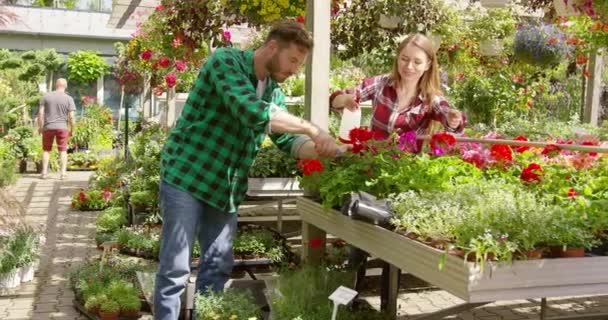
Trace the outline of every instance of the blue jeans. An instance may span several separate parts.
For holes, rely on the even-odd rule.
[[[154,302],[154,312],[156,320],[174,320],[178,319],[180,308],[180,298],[185,288],[187,280],[190,274],[190,263],[195,237],[198,237],[201,250],[201,256],[196,284],[196,292],[206,292],[209,288],[215,291],[222,291],[231,273],[234,263],[232,248],[237,226],[237,215],[221,211],[162,181],[160,185],[160,207],[163,221],[159,259],[159,269],[156,276]]]

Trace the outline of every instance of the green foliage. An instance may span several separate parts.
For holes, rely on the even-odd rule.
[[[94,153],[88,152],[82,152],[78,153],[72,153],[68,154],[68,167],[72,169],[81,168],[87,168],[96,169],[99,162],[98,157]]]
[[[82,50],[69,53],[68,64],[69,79],[81,83],[87,83],[95,80],[109,72],[109,66],[105,61],[105,59],[99,56],[99,52],[88,50]]]
[[[471,37],[479,41],[495,39],[504,39],[513,35],[516,30],[517,21],[513,12],[509,9],[499,8],[501,9],[488,9],[487,12],[473,11],[473,21],[470,26]]]
[[[111,207],[106,209],[97,217],[96,222],[96,226],[97,232],[114,232],[120,229],[120,227],[127,223],[127,219],[126,216],[127,214],[125,209],[121,207]]]
[[[70,144],[77,149],[90,149],[96,151],[111,150],[112,146],[112,133],[113,123],[112,112],[109,108],[99,105],[89,105],[84,108],[84,115],[77,121],[75,130],[70,140]]]
[[[268,293],[272,304],[271,308],[275,317],[279,319],[295,319],[318,320],[331,319],[333,304],[327,297],[341,285],[352,288],[354,284],[355,273],[329,269],[324,266],[310,266],[306,265],[299,269],[282,273],[277,282],[277,287]],[[364,320],[388,319],[387,315],[372,311],[352,311],[341,305],[337,319]]]
[[[156,207],[158,203],[158,194],[152,191],[146,190],[144,191],[139,191],[133,192],[129,195],[129,199],[130,203],[133,207],[141,209],[146,208]]]
[[[297,161],[277,148],[274,144],[268,143],[261,148],[249,172],[249,177],[261,178],[270,177],[293,177],[297,174],[296,165]]]
[[[116,301],[108,299],[100,304],[99,308],[100,312],[112,313],[116,313],[120,311],[120,305]]]
[[[382,49],[381,59],[385,62],[391,62],[388,58],[392,58],[394,49],[397,45],[397,36],[415,32],[423,32],[429,30],[446,19],[443,2],[435,0],[421,2],[412,0],[387,0],[377,1],[355,0],[349,4],[348,8],[340,12],[333,17],[331,22],[332,34],[332,44],[341,58],[346,59],[357,57],[363,54],[377,53]],[[402,19],[397,28],[390,30],[383,29],[378,25],[379,18],[382,14],[389,16],[396,16]]]
[[[135,253],[139,256],[156,259],[158,258],[160,247],[160,229],[155,229],[145,228],[137,226],[126,228],[124,228],[118,231],[117,236],[117,240],[120,247]]]
[[[0,139],[0,188],[6,187],[12,184],[16,181],[17,177],[15,168],[16,160],[11,150],[11,146],[2,139]]]
[[[219,320],[242,319],[257,319],[261,317],[259,308],[254,302],[253,296],[249,290],[238,292],[235,290],[227,290],[220,293],[209,291],[204,294],[197,294],[195,297],[195,312],[197,319],[204,320]]]
[[[258,257],[270,258],[273,262],[278,263],[284,261],[286,257],[285,248],[282,240],[277,235],[270,231],[265,229],[239,229],[233,244],[233,250],[235,255],[252,255]]]

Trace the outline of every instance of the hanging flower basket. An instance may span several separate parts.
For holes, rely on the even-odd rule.
[[[487,40],[481,41],[479,45],[480,53],[485,56],[499,56],[502,52],[504,48],[504,43],[502,39],[489,39],[491,40]]]
[[[400,17],[396,16],[388,16],[384,14],[381,14],[378,22],[380,26],[381,27],[385,29],[393,29],[397,28],[399,24],[402,20]]]
[[[555,10],[558,16],[568,17],[569,16],[576,16],[580,15],[580,11],[579,11],[573,6],[574,0],[553,0],[554,4]]]
[[[521,62],[541,66],[552,66],[558,64],[573,50],[573,46],[567,43],[567,36],[554,25],[526,25],[519,29],[516,34],[514,41],[514,54],[516,59]]]
[[[504,7],[511,1],[507,0],[480,0],[481,5],[486,8],[499,8]]]

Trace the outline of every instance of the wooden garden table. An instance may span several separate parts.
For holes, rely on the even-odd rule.
[[[498,265],[492,262],[487,262],[483,274],[473,262],[464,262],[462,258],[447,255],[443,270],[439,270],[438,265],[443,252],[394,232],[365,222],[354,220],[335,210],[325,210],[322,205],[310,199],[299,197],[295,203],[302,220],[302,259],[312,264],[319,263],[324,255],[326,233],[330,233],[390,264],[388,313],[396,317],[397,308],[398,276],[401,269],[438,287],[466,301],[466,303],[426,315],[415,319],[441,319],[446,316],[457,314],[472,308],[499,300],[508,300],[541,298],[541,310],[540,319],[546,319],[546,297],[603,294],[608,294],[608,257],[600,256],[580,258],[568,258],[516,261],[508,265]],[[568,319],[608,319],[608,314],[595,314],[572,317],[555,317],[551,320]],[[310,246],[312,238],[318,244],[320,238],[323,245]]]

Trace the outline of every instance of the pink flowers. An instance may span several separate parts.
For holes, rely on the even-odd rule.
[[[187,66],[186,61],[182,60],[179,60],[174,63],[175,70],[182,72],[186,70]]]
[[[224,31],[222,35],[224,40],[228,42],[232,41],[231,40],[231,33],[228,31]]]
[[[166,75],[164,79],[165,79],[166,84],[168,88],[172,88],[176,85],[177,77],[175,73],[171,73],[167,75]]]

